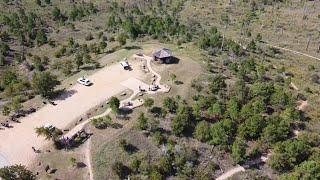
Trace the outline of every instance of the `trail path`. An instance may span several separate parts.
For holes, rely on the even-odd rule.
[[[85,154],[86,163],[88,170],[89,176],[89,180],[94,180],[93,175],[92,167],[91,158],[91,140],[90,137],[86,143]]]
[[[235,174],[240,172],[245,171],[245,168],[241,166],[236,166],[238,167],[233,168],[228,171],[224,173],[220,176],[217,178],[215,179],[218,180],[223,180],[228,179],[228,178],[233,176]]]
[[[263,42],[263,43],[269,46],[282,50],[290,52],[296,54],[303,56],[304,56],[320,61],[320,58],[310,55],[305,53],[290,49],[278,46],[266,41]],[[241,42],[235,41],[233,41],[240,45],[243,49],[246,49],[247,47],[240,43]]]
[[[304,56],[320,61],[320,58],[304,53],[297,51],[286,48],[281,47],[276,45],[270,44],[272,43],[265,42],[265,44],[273,47],[276,48],[286,51],[288,51],[292,53],[297,54]]]

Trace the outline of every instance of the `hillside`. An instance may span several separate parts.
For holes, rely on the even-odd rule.
[[[320,111],[318,107],[320,102],[320,38],[319,33],[320,1],[230,0],[174,0],[139,0],[135,1],[117,0],[66,1],[62,0],[0,0],[0,123],[0,138],[4,138],[0,148],[0,158],[4,157],[10,167],[0,169],[0,178],[9,178],[10,170],[22,172],[25,179],[244,179],[316,179],[320,177],[319,157],[320,147]],[[161,64],[152,54],[162,48],[168,48],[173,58],[167,63]],[[81,76],[94,81],[90,87],[83,87],[75,82]],[[18,168],[11,162],[19,161],[15,153],[27,157],[19,162],[31,161]],[[11,132],[17,132],[22,141],[10,146],[8,142],[15,136]],[[119,67],[118,61],[128,61],[132,69],[125,71]],[[55,126],[55,131],[46,130],[45,121]],[[26,147],[21,154],[15,149],[10,153],[10,147],[19,148]],[[76,130],[76,136],[72,136],[71,144],[66,137]]]

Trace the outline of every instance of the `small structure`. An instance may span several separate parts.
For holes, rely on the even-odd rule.
[[[154,60],[162,64],[163,63],[171,63],[171,62],[173,59],[172,52],[171,50],[166,48],[161,48],[163,49],[158,50],[153,54]]]

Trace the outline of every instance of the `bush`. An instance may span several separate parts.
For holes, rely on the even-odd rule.
[[[161,132],[160,131],[156,131],[153,135],[153,139],[154,141],[157,145],[161,145],[165,142],[165,138]]]
[[[138,118],[138,128],[141,130],[146,130],[148,127],[148,118],[145,117],[144,113],[140,113],[139,117]]]
[[[118,161],[114,162],[112,165],[112,169],[115,174],[121,179],[127,178],[125,177],[128,175],[130,171],[131,170],[122,163]]]
[[[92,33],[89,33],[89,34],[85,36],[85,40],[88,41],[92,40],[93,38],[93,37]]]
[[[154,117],[161,118],[161,117],[164,118],[166,116],[167,112],[163,109],[161,107],[157,107],[155,106],[151,108],[150,111],[153,115]]]
[[[35,180],[36,178],[36,176],[29,170],[24,166],[20,165],[12,165],[14,166],[9,166],[2,168],[0,168],[0,178],[6,179],[19,180]]]
[[[163,107],[167,109],[170,113],[175,113],[178,107],[178,104],[175,99],[170,97],[166,97],[163,102]]]
[[[96,128],[100,129],[104,129],[111,125],[112,123],[111,117],[110,116],[106,116],[104,117],[93,119],[91,121],[92,125]]]
[[[151,98],[147,98],[144,103],[144,106],[148,108],[152,107],[154,103],[154,100]]]

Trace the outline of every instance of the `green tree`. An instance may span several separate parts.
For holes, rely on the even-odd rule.
[[[103,53],[105,51],[103,50],[107,47],[107,43],[105,41],[101,41],[99,45],[100,48]]]
[[[41,6],[41,0],[35,0],[36,4],[39,6]]]
[[[139,160],[139,159],[135,157],[131,163],[130,168],[131,166],[131,168],[134,173],[138,173],[139,171],[139,169],[141,164],[141,160]]]
[[[22,104],[21,103],[22,101],[21,96],[17,96],[13,97],[11,105],[11,109],[16,112],[22,108]]]
[[[320,162],[312,161],[306,161],[296,167],[295,168],[293,172],[282,176],[281,175],[280,180],[297,180],[301,179],[306,180],[311,180],[320,179]]]
[[[215,145],[219,145],[223,147],[226,147],[231,137],[233,137],[235,132],[236,127],[234,123],[230,120],[226,119],[213,124],[210,130],[211,139],[210,139],[209,143]]]
[[[146,130],[148,127],[148,118],[145,117],[144,113],[140,113],[139,117],[138,118],[138,128],[141,130]]]
[[[247,49],[250,51],[255,52],[257,48],[256,45],[255,41],[253,40],[252,39],[248,45]]]
[[[54,7],[52,11],[53,20],[55,20],[55,21],[60,19],[62,15],[61,12],[61,11],[58,7]]]
[[[155,131],[152,135],[152,138],[156,145],[160,146],[160,145],[164,144],[165,140],[165,138],[163,134],[159,131]]]
[[[163,107],[167,109],[170,113],[175,113],[178,107],[178,104],[175,99],[170,97],[166,97],[163,101]]]
[[[235,164],[236,163],[243,163],[245,161],[246,157],[246,147],[247,147],[246,143],[243,139],[239,138],[236,138],[236,139],[233,144],[232,147],[232,151],[231,156]]]
[[[171,162],[169,157],[163,156],[165,157],[161,157],[158,162],[160,163],[158,164],[160,172],[165,175],[170,175],[172,173],[173,169],[172,162]]]
[[[35,180],[36,178],[36,176],[29,170],[24,166],[20,165],[15,165],[11,166],[8,166],[0,169],[0,178],[3,178],[5,180]]]
[[[210,132],[210,125],[209,123],[205,121],[202,121],[198,123],[195,129],[195,133],[194,134],[197,140],[202,141],[200,142],[205,142],[209,141],[211,137]]]
[[[2,110],[2,114],[5,116],[8,116],[9,115],[11,110],[9,106],[4,105]]]
[[[215,76],[209,85],[209,88],[210,90],[213,94],[218,92],[222,90],[222,89],[226,87],[225,78],[220,74],[216,76]]]
[[[47,37],[45,32],[44,29],[41,29],[37,31],[36,40],[38,46],[40,46],[47,43]]]
[[[184,132],[189,126],[189,122],[190,123],[187,117],[184,116],[186,115],[176,115],[173,120],[172,123],[172,129],[174,134],[178,136],[181,136]]]
[[[71,74],[74,67],[73,63],[71,62],[73,61],[67,60],[63,63],[62,70],[62,71],[66,76]]]
[[[54,140],[54,141],[60,138],[62,134],[63,134],[61,130],[55,127],[51,128],[43,127],[37,127],[39,128],[35,128],[36,132],[37,135],[40,136],[44,136],[46,140]]]
[[[263,41],[262,40],[262,36],[259,32],[256,37],[256,41],[259,42]]]
[[[151,172],[150,176],[150,180],[164,180],[165,178],[158,169],[153,169]]]
[[[70,158],[70,162],[73,168],[74,167],[75,167],[77,163],[77,162],[76,158],[72,157]]]
[[[36,55],[33,57],[33,65],[37,71],[44,71],[45,68],[43,63],[40,57]]]
[[[75,59],[76,67],[79,72],[80,67],[84,64],[83,59],[83,55],[78,53],[77,55],[76,53]]]
[[[5,56],[1,54],[0,55],[0,66],[4,66],[5,64]]]
[[[128,173],[127,171],[127,167],[122,163],[118,161],[114,162],[112,165],[112,169],[115,174],[121,179],[124,179]]]
[[[51,74],[48,72],[42,72],[40,73],[36,73],[33,78],[32,82],[32,86],[35,92],[39,94],[43,97],[45,98],[49,98],[53,95],[54,89],[56,86],[60,84],[60,82],[58,81],[56,76]]]
[[[217,102],[213,104],[208,110],[208,115],[215,120],[218,120],[222,118],[223,116],[224,111],[224,107],[220,104],[222,103]]]
[[[170,76],[172,82],[175,82],[177,78],[177,76],[176,75],[172,73]]]
[[[175,135],[180,136],[184,134],[182,133],[185,133],[187,129],[191,127],[192,123],[192,108],[189,107],[185,105],[184,105],[180,107],[179,107],[177,115],[174,118],[172,122],[172,130]]]
[[[273,144],[274,143],[284,140],[288,138],[291,132],[290,127],[290,123],[287,121],[280,119],[282,118],[276,117],[270,117],[272,118],[268,119],[268,125],[264,128],[262,136],[262,138],[265,142]]]
[[[228,102],[227,107],[229,115],[232,120],[237,121],[240,115],[240,106],[236,97],[232,97]]]
[[[117,40],[120,44],[122,46],[126,44],[127,40],[127,35],[122,33],[123,34],[118,35]]]
[[[154,100],[151,98],[147,98],[144,103],[144,106],[148,108],[151,108],[154,104]]]
[[[11,84],[15,83],[19,81],[18,79],[18,75],[12,70],[6,70],[2,75],[1,77],[0,84],[1,87],[4,88]]]
[[[248,119],[242,124],[239,127],[238,131],[239,135],[247,140],[254,139],[260,137],[262,131],[265,126],[265,123],[263,117],[260,115],[254,115]]]
[[[114,97],[112,97],[109,102],[110,106],[110,107],[115,114],[118,114],[120,109],[119,110],[120,104],[120,100],[118,98]]]

